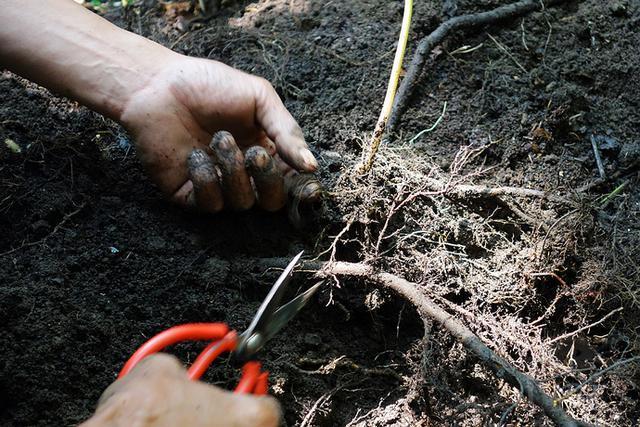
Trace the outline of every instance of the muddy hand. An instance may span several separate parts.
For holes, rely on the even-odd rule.
[[[231,210],[239,211],[249,209],[255,204],[263,210],[273,212],[282,209],[286,204],[288,195],[293,206],[314,203],[319,200],[321,187],[313,175],[298,173],[278,157],[274,144],[269,141],[263,146],[252,146],[243,153],[232,135],[225,131],[219,131],[213,137],[210,144],[211,157],[204,149],[193,149],[188,160],[189,178],[191,182],[190,190],[185,199],[187,204],[208,212],[217,212],[226,207]]]
[[[275,211],[283,207],[286,201],[282,196],[282,179],[286,182],[296,174],[314,172],[317,167],[317,162],[305,143],[301,129],[285,107],[273,88],[266,80],[242,72],[215,61],[190,58],[170,53],[163,68],[141,89],[136,92],[123,111],[120,120],[134,137],[140,157],[150,176],[170,199],[179,204],[208,212],[217,212],[223,209],[238,211],[249,209],[255,204],[268,211]],[[252,147],[261,147],[263,151],[251,151],[247,160],[244,153]]]
[[[317,162],[304,140],[302,130],[282,102],[271,84],[262,78],[248,74],[216,61],[185,56],[135,34],[122,30],[74,2],[64,0],[34,1],[25,2],[11,1],[0,15],[0,68],[5,67],[54,91],[65,95],[122,124],[135,140],[138,154],[151,179],[169,199],[186,206],[195,206],[205,211],[216,212],[224,208],[245,210],[255,203],[256,197],[251,191],[242,153],[253,146],[263,147],[276,163],[276,169],[287,179],[298,173],[311,173],[317,169]],[[276,210],[283,204],[279,181],[274,175],[271,163],[259,153],[248,160],[257,176],[258,204],[268,210]],[[219,183],[216,177],[216,168],[210,164],[206,155],[212,136],[223,129],[233,135],[232,141],[223,138],[215,148],[221,174]]]
[[[202,382],[188,380],[186,371],[175,357],[164,354],[156,354],[145,359],[125,377],[115,382],[103,393],[94,416],[79,427],[118,427],[122,426],[157,427],[187,426],[194,427],[220,427],[224,426],[241,427],[275,427],[279,425],[280,411],[278,403],[272,397],[230,393]]]

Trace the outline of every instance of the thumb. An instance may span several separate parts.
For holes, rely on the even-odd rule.
[[[295,120],[285,107],[272,85],[262,78],[258,78],[258,88],[256,98],[256,120],[270,139],[275,142],[279,155],[292,167],[300,171],[313,172],[318,168],[317,162],[304,140],[303,134],[301,129]]]

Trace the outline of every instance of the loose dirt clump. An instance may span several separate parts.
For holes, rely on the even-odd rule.
[[[117,125],[6,72],[0,77],[0,236],[0,344],[4,348],[0,371],[0,425],[72,425],[90,415],[100,394],[145,336],[185,321],[224,321],[237,328],[245,328],[275,274],[260,262],[304,249],[319,260],[356,262],[407,279],[519,371],[528,375],[572,417],[595,425],[638,425],[640,236],[638,65],[640,10],[634,2],[569,1],[495,26],[454,33],[433,50],[395,135],[381,149],[369,175],[356,174],[382,102],[402,12],[402,2],[366,1],[339,2],[262,0],[258,2],[222,2],[215,14],[197,16],[192,7],[176,8],[141,1],[128,8],[108,7],[102,13],[115,23],[187,54],[217,59],[270,80],[300,124],[322,167],[318,173],[325,187],[322,216],[300,230],[289,224],[286,213],[199,216],[166,205],[144,177],[129,138]],[[438,324],[420,316],[411,303],[363,277],[330,276],[321,294],[262,355],[272,379],[272,392],[283,404],[287,425],[551,425],[545,414]],[[491,10],[506,1],[416,2],[409,50],[449,15]],[[221,362],[208,373],[208,381],[231,389],[238,372]],[[183,345],[173,351],[185,361],[193,360],[199,345]],[[599,148],[606,178],[600,178],[590,137]],[[297,275],[301,286],[314,279],[310,273]]]

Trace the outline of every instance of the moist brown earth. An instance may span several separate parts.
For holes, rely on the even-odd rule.
[[[258,2],[224,2],[212,15],[197,18],[152,1],[136,1],[131,7],[107,6],[99,12],[116,24],[186,54],[214,59],[269,79],[300,124],[321,166],[320,177],[328,191],[324,216],[303,232],[290,225],[285,213],[269,214],[255,212],[209,216],[186,213],[166,203],[141,170],[131,141],[119,125],[5,71],[0,78],[0,425],[74,425],[90,416],[102,391],[112,382],[125,360],[146,338],[163,329],[183,322],[222,321],[237,329],[246,327],[275,274],[244,270],[243,260],[290,256],[302,249],[315,256],[326,250],[350,218],[354,222],[336,248],[337,260],[366,261],[415,281],[461,309],[454,312],[498,352],[543,383],[545,390],[557,397],[586,381],[590,382],[566,399],[572,415],[599,425],[638,425],[638,365],[632,361],[597,378],[589,377],[614,363],[638,355],[640,204],[637,167],[640,156],[640,52],[640,7],[636,1],[573,1],[494,26],[454,34],[433,52],[392,145],[402,147],[396,162],[394,167],[409,170],[422,161],[445,174],[457,173],[456,153],[468,146],[479,153],[462,166],[469,172],[490,168],[469,182],[486,185],[534,188],[577,200],[577,208],[515,197],[455,199],[432,226],[446,243],[437,253],[444,258],[460,247],[465,256],[457,265],[427,266],[421,246],[403,249],[402,229],[436,204],[418,198],[415,210],[390,223],[388,231],[397,230],[395,245],[385,240],[375,255],[362,243],[381,230],[385,215],[368,223],[349,213],[362,201],[345,190],[344,178],[353,170],[376,120],[383,99],[402,13],[402,1],[262,0]],[[550,422],[436,325],[423,332],[423,323],[408,302],[364,283],[340,279],[340,287],[332,283],[265,350],[261,357],[271,374],[271,392],[283,403],[286,425],[477,425],[504,422],[525,425]],[[490,332],[509,329],[509,321],[542,317],[542,338],[556,337],[599,322],[555,346],[554,364],[539,363],[535,339],[529,353]],[[445,19],[440,1],[416,2],[409,49]],[[204,380],[231,389],[238,372],[222,361],[211,369]],[[599,178],[589,136],[596,135],[609,181],[577,192]],[[457,14],[488,10],[507,2],[501,0],[457,1]],[[497,235],[522,255],[522,259],[499,251],[501,242],[485,239],[477,224],[490,224]],[[526,251],[542,240],[549,248],[546,257],[530,271]],[[201,345],[185,344],[170,350],[185,362],[192,361]],[[397,194],[394,176],[377,174],[380,194]],[[513,282],[494,272],[517,261],[524,268]],[[439,118],[446,101],[446,112],[434,130],[410,141]],[[389,207],[363,204],[369,218]],[[490,289],[470,278],[486,276],[498,285]],[[299,274],[294,284],[307,287],[312,277]]]

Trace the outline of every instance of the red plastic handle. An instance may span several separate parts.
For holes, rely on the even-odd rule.
[[[210,343],[198,356],[188,370],[188,375],[190,379],[197,380],[201,377],[216,358],[223,353],[235,350],[237,343],[237,333],[234,331],[229,331],[221,340]]]
[[[249,393],[257,395],[266,395],[268,391],[268,372],[261,372],[261,366],[260,362],[254,361],[248,361],[243,367],[242,376],[235,390],[235,393],[246,394],[244,393]]]
[[[191,380],[198,380],[212,363],[221,353],[234,351],[237,345],[237,332],[229,331],[227,325],[222,323],[194,323],[176,326],[166,330],[154,336],[141,346],[130,358],[119,373],[118,378],[124,377],[144,358],[161,350],[168,346],[187,340],[214,340],[198,356],[187,372]],[[250,393],[260,395],[268,394],[268,372],[261,372],[260,362],[250,361],[243,366],[242,376],[234,393]]]
[[[221,340],[228,332],[228,328],[226,324],[220,323],[194,323],[176,326],[159,333],[150,339],[139,348],[130,358],[125,364],[118,377],[121,378],[130,372],[142,359],[163,349],[168,346],[187,340]]]

